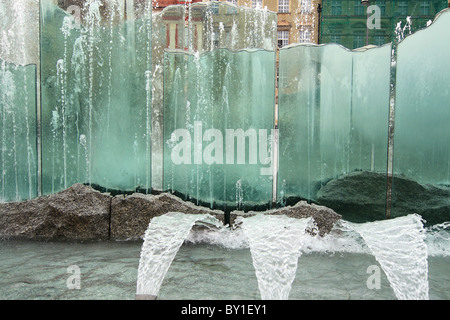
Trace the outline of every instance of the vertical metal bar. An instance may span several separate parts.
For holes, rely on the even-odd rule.
[[[396,85],[397,48],[398,44],[398,41],[395,37],[392,42],[391,49],[390,76],[390,86],[389,109],[388,130],[387,153],[386,187],[386,206],[385,215],[388,220],[391,216],[392,204],[393,178],[394,145],[395,121]]]
[[[41,40],[42,28],[41,24],[42,20],[41,18],[42,14],[41,9],[41,3],[39,0],[38,9],[38,22],[39,26],[38,31],[38,56],[36,64],[37,65],[36,76],[36,126],[37,160],[37,195],[41,197],[43,193],[42,190],[42,121],[41,117],[42,113],[41,106],[42,106],[41,85],[41,65],[42,49]]]
[[[278,158],[279,148],[278,125],[278,107],[279,99],[278,101],[279,91],[279,83],[278,79],[279,73],[279,65],[277,62],[277,51],[279,56],[279,50],[277,47],[274,52],[274,85],[275,92],[274,107],[274,127],[272,139],[272,159],[271,163],[272,167],[272,207],[276,207],[277,199],[277,193],[278,171]]]
[[[273,182],[272,189],[273,194],[272,195],[272,207],[275,207],[277,202],[277,192],[278,170],[278,158],[279,150],[278,146],[279,141],[278,130],[278,126],[279,125],[275,124],[275,130],[273,130],[273,135],[272,139],[273,143],[272,150],[273,153],[272,158],[272,168],[273,172],[272,181]],[[276,106],[276,110],[278,109]]]

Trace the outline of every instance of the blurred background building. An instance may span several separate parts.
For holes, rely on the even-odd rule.
[[[433,21],[436,14],[450,5],[450,0],[220,0],[220,2],[226,2],[245,7],[266,9],[277,14],[277,47],[280,48],[293,43],[338,43],[348,48],[353,49],[368,45],[381,45],[391,42],[395,34],[396,25],[400,22],[405,26],[409,17],[411,25],[406,31],[411,33],[427,26],[428,22]],[[166,7],[176,5],[186,5],[207,1],[197,0],[152,0],[154,14],[160,12]],[[85,0],[56,0],[61,7],[65,9],[70,5],[81,5]],[[372,28],[367,27],[367,19],[379,19],[379,23]],[[148,0],[124,0],[124,5],[135,5]],[[180,21],[180,14],[187,18],[188,14],[174,8],[173,12],[177,16],[176,20]],[[180,30],[173,29],[171,34],[176,36]],[[368,8],[373,8],[368,13]]]
[[[319,43],[338,43],[350,49],[354,49],[367,45],[375,45],[379,46],[392,41],[394,36],[397,23],[401,22],[402,29],[408,23],[407,18],[409,19],[411,28],[407,27],[405,33],[412,33],[427,26],[427,23],[434,20],[435,15],[448,6],[448,0],[347,0],[323,0]],[[369,19],[374,23],[373,28],[369,28],[366,23]],[[379,26],[375,25],[376,14],[379,18]],[[367,11],[369,8],[373,8],[368,15]]]

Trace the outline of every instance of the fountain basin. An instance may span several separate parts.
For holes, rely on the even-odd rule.
[[[0,299],[5,300],[23,299],[28,300],[134,300],[140,251],[142,246],[142,241],[104,241],[74,242],[11,240],[2,240],[0,244],[0,254],[2,258],[0,284]],[[238,233],[233,237],[219,237],[217,233],[206,233],[193,230],[176,255],[167,273],[158,296],[158,300],[201,300],[206,304],[208,299],[219,300],[260,300],[260,295],[255,272],[252,264],[251,253],[242,234]],[[372,265],[381,267],[358,238],[346,237],[334,231],[325,238],[312,238],[298,262],[298,267],[289,298],[291,300],[392,300],[396,298],[382,269],[380,275],[380,289],[369,289],[366,282],[371,274],[367,273],[367,268]],[[431,300],[449,300],[450,284],[448,270],[450,259],[448,242],[449,238],[444,239],[427,228],[428,266],[429,296]],[[68,273],[67,268],[72,265],[79,265],[81,273],[81,290],[72,290],[67,288]],[[154,307],[158,308],[157,302]]]
[[[171,212],[181,212],[189,214],[209,214],[224,224],[227,216],[222,210],[214,210],[185,201],[170,193],[152,194],[145,194],[135,193],[130,195],[122,194],[113,196],[108,193],[102,193],[88,186],[80,184],[76,184],[71,187],[55,194],[21,202],[0,203],[0,238],[9,238],[68,241],[73,240],[133,240],[142,239],[149,222],[155,217]],[[330,231],[334,223],[342,217],[332,210],[325,207],[310,205],[305,202],[300,202],[292,206],[264,211],[266,214],[277,215],[282,214],[298,218],[313,217],[317,225],[317,231],[322,235]],[[228,217],[232,227],[236,218],[240,216],[250,216],[262,212],[255,212],[232,211]]]

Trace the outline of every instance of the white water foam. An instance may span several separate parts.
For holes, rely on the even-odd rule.
[[[302,245],[300,251],[305,254],[314,253],[326,253],[330,254],[341,253],[353,253],[372,254],[358,232],[348,227],[345,222],[343,223],[338,222],[330,233],[320,236],[307,233],[302,236]],[[192,230],[186,239],[186,242],[192,244],[203,244],[217,246],[228,249],[250,249],[248,238],[246,233],[241,226],[243,219],[239,217],[236,221],[237,227],[231,228],[228,227],[203,229],[199,230]]]
[[[204,244],[211,245],[234,250],[245,249],[249,249],[248,239],[243,229],[241,228],[232,229],[228,227],[218,228],[204,229],[197,231],[192,230],[186,239],[186,243],[195,244]]]
[[[193,225],[200,220],[211,220],[218,223],[216,219],[207,214],[201,215],[179,213],[177,212],[171,212],[164,215],[153,218],[150,223],[145,233],[143,246],[142,246],[138,272],[136,295],[144,295],[157,296],[165,276],[176,254],[188,235]]]
[[[352,224],[344,220],[337,222],[331,231],[323,236],[315,236],[308,234],[304,234],[301,250],[303,254],[316,253],[334,254],[339,253],[345,253],[368,254],[373,255],[371,251],[364,240],[358,232],[352,228]],[[191,231],[185,241],[191,244],[203,244],[223,247],[229,249],[249,249],[248,237],[240,226],[232,229],[228,227],[206,229]],[[431,226],[425,229],[426,234],[425,243],[427,247],[428,256],[435,256],[446,257],[450,256],[450,222],[443,223]]]
[[[427,247],[425,243],[425,230],[423,226],[422,219],[419,215],[414,214],[406,216],[387,220],[359,224],[348,223],[349,226],[361,234],[367,245],[383,269],[397,298],[403,300],[428,300],[429,298]]]
[[[425,241],[427,245],[428,251],[428,256],[437,256],[450,257],[450,222],[445,222],[443,223],[434,225],[427,228],[426,233],[426,237]]]
[[[287,299],[294,279],[300,254],[321,253],[329,254],[342,253],[372,254],[380,264],[388,279],[394,292],[398,299],[428,299],[428,256],[450,256],[450,221],[424,229],[421,216],[413,215],[387,220],[357,224],[342,220],[336,223],[332,231],[324,236],[314,236],[304,232],[312,220],[308,219],[299,220],[281,216],[258,215],[250,218],[237,218],[234,229],[224,226],[211,216],[205,215],[190,215],[178,213],[173,213],[153,219],[146,233],[144,245],[142,249],[138,280],[138,294],[156,295],[171,263],[183,242],[194,244],[204,244],[222,247],[233,250],[250,249],[262,299]],[[206,228],[191,228],[195,224],[200,224],[204,220]]]
[[[312,221],[312,218],[302,219],[297,219],[284,216],[266,215],[261,214],[248,218],[242,219],[242,227],[248,238],[251,254],[261,296],[262,300],[287,300],[296,274],[298,259],[301,254],[302,239],[304,238],[306,229]]]

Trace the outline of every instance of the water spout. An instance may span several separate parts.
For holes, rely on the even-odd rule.
[[[169,268],[179,249],[189,234],[192,227],[197,221],[204,220],[209,220],[215,225],[219,223],[216,219],[207,214],[187,214],[172,212],[161,216],[153,218],[148,228],[145,233],[139,265],[138,272],[136,299],[156,299],[165,276]]]
[[[361,235],[374,256],[381,266],[384,271],[397,298],[403,300],[428,300],[428,274],[427,247],[424,241],[426,236],[424,231],[422,218],[415,214],[392,219],[361,224],[353,224],[349,223],[351,227]]]
[[[302,219],[291,218],[284,216],[258,215],[253,217],[242,219],[242,225],[245,232],[248,237],[249,244],[259,288],[262,300],[287,300],[296,274],[298,260],[301,254],[302,243],[302,239],[306,234],[305,230],[311,222],[312,218]]]

